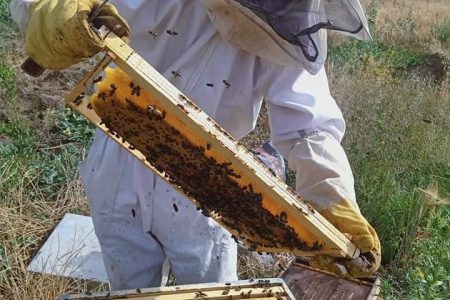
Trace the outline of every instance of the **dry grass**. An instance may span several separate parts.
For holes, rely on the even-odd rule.
[[[266,254],[259,254],[255,252],[251,252],[244,249],[240,249],[238,256],[238,275],[240,279],[270,278],[274,278],[279,276],[289,265],[295,257],[291,254],[287,253],[273,254],[274,255]]]
[[[396,44],[415,49],[425,49],[431,52],[436,52],[448,50],[450,46],[439,42],[436,38],[437,30],[442,22],[450,22],[450,12],[448,0],[386,0],[377,0],[378,14],[376,27],[378,28],[378,37],[383,41],[395,41]],[[367,7],[370,7],[370,1],[365,1]]]
[[[1,199],[0,214],[0,244],[4,249],[4,257],[0,257],[0,299],[10,300],[37,299],[54,299],[63,292],[83,289],[86,287],[84,282],[76,282],[67,279],[33,274],[27,271],[28,264],[53,228],[66,212],[75,210],[79,213],[89,213],[79,180],[68,183],[61,191],[56,200],[49,201],[43,197],[36,182],[36,178],[27,178],[27,173],[25,173],[22,181],[14,188],[4,193],[6,199]],[[4,174],[14,174],[11,166],[3,165],[0,174],[0,182],[7,180]]]

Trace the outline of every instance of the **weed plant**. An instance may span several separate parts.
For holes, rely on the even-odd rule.
[[[450,45],[450,21],[446,20],[440,24],[437,30],[437,32],[439,40],[443,42],[443,43],[447,43],[447,45]]]

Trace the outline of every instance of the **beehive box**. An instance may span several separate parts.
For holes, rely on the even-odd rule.
[[[241,299],[288,300],[296,300],[293,296],[282,279],[256,279],[223,284],[200,284],[170,287],[166,287],[109,292],[100,293],[95,295],[91,294],[64,295],[59,297],[58,300],[79,300],[128,299],[155,300],[190,300],[209,299],[218,300]]]
[[[82,114],[175,188],[186,195],[206,216],[210,216],[229,230],[235,238],[240,239],[253,250],[269,252],[291,252],[297,255],[308,256],[320,254],[352,258],[360,253],[349,240],[283,182],[277,178],[259,161],[181,92],[162,76],[120,38],[103,28],[107,57],[80,82],[66,99],[67,103]],[[109,64],[112,59],[121,71],[108,75],[99,82],[100,91],[89,98],[83,92]]]
[[[348,280],[337,277],[336,275],[312,268],[308,265],[308,261],[304,259],[297,259],[279,276],[284,280],[294,296],[298,300],[327,300],[334,299],[357,300],[381,300],[380,293],[380,280],[374,277],[362,280]]]

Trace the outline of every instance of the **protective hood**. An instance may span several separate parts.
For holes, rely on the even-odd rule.
[[[231,45],[281,65],[305,69],[312,74],[316,74],[322,67],[326,59],[327,51],[327,44],[326,29],[337,31],[362,40],[370,40],[370,35],[366,18],[359,0],[203,0],[211,20],[220,33]]]

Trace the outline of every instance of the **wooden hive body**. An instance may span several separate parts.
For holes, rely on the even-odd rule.
[[[118,300],[123,299],[158,300],[191,300],[204,299],[215,300],[244,299],[277,300],[296,300],[294,298],[282,279],[273,279],[247,280],[237,282],[222,284],[198,284],[170,287],[165,287],[122,291],[106,292],[95,294],[62,295],[57,300],[99,300],[114,299]]]

